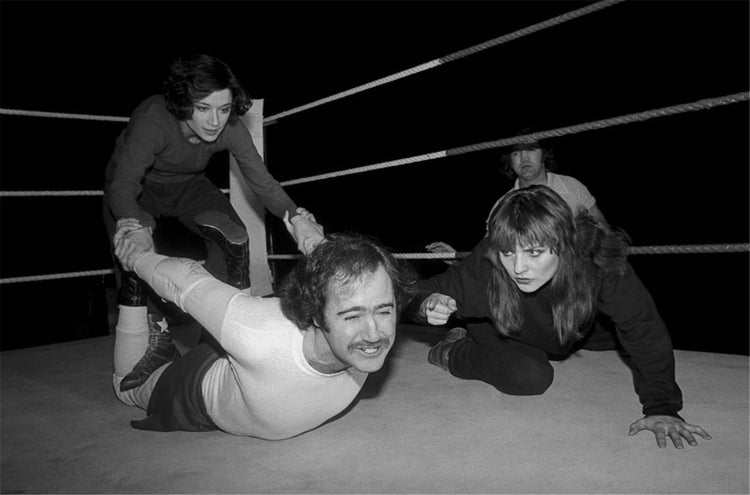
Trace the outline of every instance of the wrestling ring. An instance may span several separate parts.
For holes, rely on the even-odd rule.
[[[0,352],[2,387],[0,492],[5,493],[749,493],[748,355],[676,350],[677,377],[684,394],[686,421],[705,427],[714,438],[683,450],[656,448],[653,436],[644,433],[627,438],[627,426],[641,415],[628,369],[612,351],[581,351],[566,361],[554,363],[557,378],[548,392],[538,397],[505,397],[484,384],[459,380],[427,363],[427,349],[441,336],[441,330],[404,323],[385,368],[369,378],[359,398],[345,413],[311,432],[279,443],[219,433],[154,433],[130,429],[129,422],[141,412],[122,406],[111,393],[112,335]],[[748,106],[750,91],[691,100],[529,133],[468,144],[280,182],[294,199],[298,189],[342,178],[504,148],[529,139],[563,140],[576,135],[692,115],[736,105]],[[581,8],[333,95],[269,116],[263,116],[263,101],[258,99],[244,119],[262,156],[266,145],[263,129],[304,112],[414,76],[614,6],[623,0],[606,0]],[[273,266],[300,257],[295,253],[273,253],[273,234],[266,230],[263,208],[241,181],[230,159],[227,194],[245,222],[251,237],[251,281],[256,295],[271,294],[276,278]],[[711,256],[750,252],[750,244],[716,241],[710,244],[635,245],[630,249],[633,257],[692,255]],[[111,267],[72,267],[67,271],[0,278],[1,286],[93,277],[114,278]],[[116,126],[129,121],[124,117],[0,108],[4,120],[12,126],[12,117],[103,122]],[[93,198],[97,209],[101,190],[4,190],[0,192],[3,206],[39,198]],[[402,250],[397,256],[422,264],[466,256],[467,251],[445,254]],[[318,214],[313,200],[299,203]]]

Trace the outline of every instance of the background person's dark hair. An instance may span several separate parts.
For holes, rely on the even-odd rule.
[[[373,239],[357,234],[331,234],[306,257],[300,260],[284,281],[280,289],[281,309],[285,316],[303,330],[313,325],[315,321],[323,322],[329,282],[346,283],[357,280],[366,274],[375,272],[379,266],[383,266],[393,285],[397,316],[415,295],[417,278],[416,273],[409,263],[395,258],[390,252]]]
[[[163,92],[167,108],[179,121],[191,119],[194,109],[194,103],[217,91],[229,89],[232,95],[232,111],[229,119],[233,120],[247,112],[252,103],[238,80],[234,75],[228,65],[211,55],[201,54],[176,59],[170,66],[167,76],[163,84]]]
[[[537,142],[535,146],[526,146],[525,149],[541,149],[542,153],[542,162],[548,172],[552,172],[558,167],[555,159],[554,152],[552,149]],[[516,178],[516,174],[512,167],[511,153],[516,150],[514,146],[501,156],[501,162],[503,166],[503,171],[510,179],[515,180]]]

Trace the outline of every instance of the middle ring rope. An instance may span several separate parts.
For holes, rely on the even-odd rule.
[[[281,182],[282,186],[293,185],[377,170],[412,163],[450,156],[454,156],[471,152],[507,146],[526,141],[530,139],[538,140],[551,137],[556,137],[610,127],[660,117],[707,109],[750,100],[750,92],[744,92],[720,97],[704,99],[689,103],[682,104],[586,123],[492,141],[481,143],[385,162],[334,172],[322,174]]]
[[[464,146],[430,153],[338,171],[280,182],[282,186],[287,186],[373,171],[477,151],[508,146],[532,139],[536,140],[573,134],[606,128],[636,122],[640,122],[656,118],[709,109],[750,100],[750,92],[742,92],[721,97],[709,98],[687,103],[585,123],[518,136]],[[0,197],[69,196],[100,196],[104,193],[100,190],[83,190],[81,191],[0,191]]]

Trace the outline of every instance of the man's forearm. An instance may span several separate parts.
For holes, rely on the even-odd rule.
[[[135,263],[135,271],[159,296],[178,305],[181,309],[191,315],[219,341],[222,325],[227,307],[232,298],[239,293],[237,289],[218,280],[206,271],[198,262],[183,258],[168,257],[153,253],[146,253],[138,258]]]

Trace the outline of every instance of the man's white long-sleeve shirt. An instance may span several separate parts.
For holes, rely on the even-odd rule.
[[[313,369],[303,356],[303,331],[297,327],[281,313],[280,299],[253,297],[214,278],[198,262],[148,253],[139,257],[135,264],[135,272],[162,297],[173,302],[192,316],[217,339],[228,355],[211,365],[202,382],[202,391],[208,413],[217,426],[228,433],[271,439],[289,438],[314,428],[340,412],[352,402],[368,376],[351,368],[334,374],[323,374]]]

